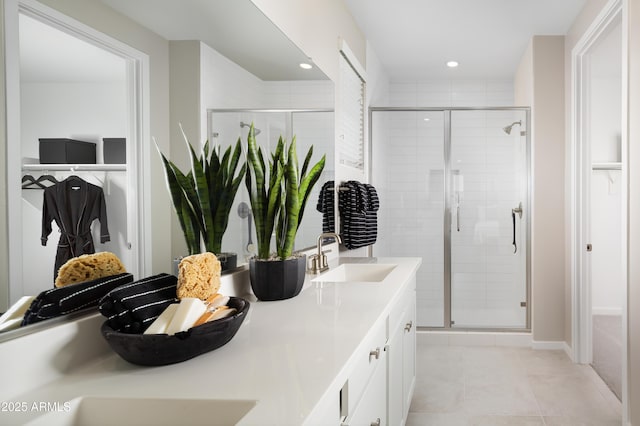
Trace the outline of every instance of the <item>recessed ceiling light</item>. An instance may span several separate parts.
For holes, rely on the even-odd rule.
[[[426,117],[424,119],[425,123],[426,122],[430,121],[430,118]]]
[[[312,68],[312,65],[308,63],[301,63],[299,64],[300,68],[307,70]]]
[[[452,68],[454,68],[456,67],[460,64],[456,61],[449,61],[445,64],[449,67]]]

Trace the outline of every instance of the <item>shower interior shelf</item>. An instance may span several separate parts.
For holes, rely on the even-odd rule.
[[[23,164],[22,171],[126,171],[127,168],[126,164]]]
[[[594,162],[596,163],[592,163],[592,170],[621,170],[622,168],[622,163],[620,162]]]

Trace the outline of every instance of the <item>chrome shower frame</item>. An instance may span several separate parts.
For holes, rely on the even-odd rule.
[[[531,131],[531,112],[530,107],[514,106],[512,107],[448,107],[444,108],[432,107],[369,107],[368,121],[369,125],[368,131],[369,135],[368,142],[369,164],[373,164],[372,157],[373,113],[377,111],[386,112],[442,112],[444,116],[444,202],[444,272],[444,327],[427,327],[419,326],[417,330],[464,331],[499,332],[531,332],[531,302],[532,298],[531,281],[531,233],[532,189],[532,169],[531,160],[532,156]],[[527,193],[525,198],[527,207],[523,213],[526,219],[526,283],[526,328],[480,328],[452,327],[452,296],[451,233],[451,200],[449,196],[453,179],[451,164],[451,115],[452,111],[521,111],[525,113],[526,125],[519,135],[525,138]],[[371,177],[371,170],[368,175]]]

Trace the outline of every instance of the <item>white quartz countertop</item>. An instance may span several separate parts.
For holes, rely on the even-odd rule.
[[[292,299],[274,302],[252,301],[248,315],[235,337],[223,347],[178,364],[158,367],[136,366],[111,353],[45,386],[28,393],[28,401],[57,401],[61,404],[79,397],[126,397],[234,400],[251,400],[257,403],[241,421],[240,425],[300,425],[307,420],[322,397],[330,392],[338,392],[347,378],[345,367],[352,355],[375,324],[385,320],[391,307],[421,263],[420,258],[340,258],[339,263],[376,263],[397,265],[384,281],[376,283],[334,282],[315,283],[310,281],[316,276],[308,276],[300,294]],[[337,265],[335,261],[330,264],[333,270]],[[31,420],[36,415],[29,412]]]

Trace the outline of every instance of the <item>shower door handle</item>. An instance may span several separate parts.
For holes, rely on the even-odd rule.
[[[513,232],[513,240],[512,244],[514,247],[514,254],[517,253],[518,247],[517,248],[516,237],[516,215],[517,213],[521,219],[522,217],[523,211],[522,207],[522,203],[519,203],[519,205],[517,208],[513,208],[511,214],[512,218]]]
[[[512,244],[514,247],[514,254],[517,253],[516,233],[516,226],[515,209],[512,209],[512,213],[511,214],[512,218],[513,230],[513,240]]]
[[[457,232],[460,232],[460,206],[458,203],[456,210],[456,220]]]

